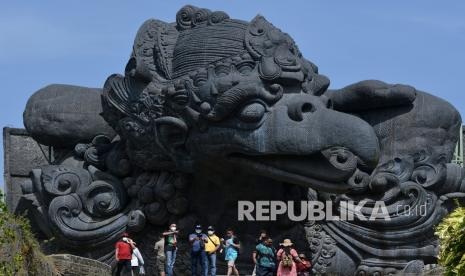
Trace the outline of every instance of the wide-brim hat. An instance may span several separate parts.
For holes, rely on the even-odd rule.
[[[293,244],[291,240],[289,239],[284,239],[283,243],[282,243],[279,245],[286,246],[292,246]]]

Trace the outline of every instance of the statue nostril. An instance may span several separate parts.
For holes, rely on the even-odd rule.
[[[301,112],[304,113],[309,113],[314,111],[314,108],[312,104],[310,103],[304,103],[301,107]]]
[[[289,118],[290,118],[295,121],[302,121],[304,117],[304,114],[309,113],[311,113],[315,111],[315,107],[311,103],[307,102],[303,103],[295,103],[289,106],[288,111]]]

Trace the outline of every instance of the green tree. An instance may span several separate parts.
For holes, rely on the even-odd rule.
[[[436,228],[436,234],[440,240],[439,264],[444,267],[444,275],[448,276],[455,275],[465,275],[465,207],[459,207],[452,212],[446,217],[443,220]]]
[[[32,232],[28,221],[26,218],[12,214],[7,211],[3,193],[0,189],[0,276],[21,275],[43,275],[44,271],[48,271],[47,275],[58,275],[51,260],[40,251],[40,246],[38,242],[35,238]]]
[[[5,201],[5,195],[2,190],[1,188],[0,191],[0,212],[5,212],[7,211],[7,207]]]

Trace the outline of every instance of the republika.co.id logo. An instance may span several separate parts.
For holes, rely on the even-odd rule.
[[[352,221],[356,220],[363,221],[386,220],[391,220],[392,214],[389,213],[384,201],[375,201],[369,208],[365,208],[367,201],[361,201],[356,203],[353,201],[340,201],[338,206],[334,207],[334,202],[330,201],[323,202],[321,201],[273,201],[238,201],[238,221],[276,221],[278,216],[287,215],[288,219],[292,221],[314,221],[331,220]],[[409,206],[397,206],[396,215],[405,215],[409,216],[413,214],[422,216],[426,216],[426,204],[412,208]]]

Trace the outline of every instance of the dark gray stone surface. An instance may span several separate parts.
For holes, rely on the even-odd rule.
[[[249,22],[233,19],[223,12],[185,6],[177,13],[175,24],[153,19],[146,21],[139,30],[124,75],[112,74],[105,83],[100,97],[100,90],[61,85],[44,88],[33,96],[26,107],[25,124],[32,137],[54,149],[52,163],[44,166],[39,162],[30,168],[15,160],[14,168],[4,167],[19,174],[31,171],[30,180],[23,182],[17,212],[28,211],[37,231],[49,238],[56,237],[58,249],[113,264],[113,244],[123,231],[129,231],[139,244],[146,259],[148,272],[154,274],[153,243],[169,222],[176,222],[181,230],[180,249],[176,270],[179,275],[189,274],[189,251],[186,239],[194,224],[215,225],[219,234],[231,226],[239,234],[243,249],[238,265],[243,269],[251,270],[250,256],[259,229],[266,228],[277,241],[287,237],[296,242],[297,249],[311,256],[315,272],[344,275],[383,275],[413,273],[420,274],[425,267],[436,262],[438,244],[433,228],[454,206],[453,199],[465,198],[464,169],[451,162],[461,123],[460,115],[449,103],[410,86],[371,80],[359,82],[338,90],[328,90],[329,79],[318,72],[318,67],[303,57],[293,39],[259,15]],[[360,212],[369,216],[377,200],[387,205],[390,220],[293,222],[284,217],[272,222],[237,222],[237,200],[299,200],[303,199],[329,201],[335,211],[340,201],[369,202]],[[398,206],[414,209],[425,205],[425,214],[398,212]],[[38,149],[25,150],[11,146],[27,158],[34,158]]]
[[[21,186],[24,183],[31,181],[29,176],[32,169],[44,165],[49,164],[49,147],[40,144],[33,139],[24,129],[4,128],[3,133],[4,161],[4,177],[6,192],[6,202],[9,210],[15,210],[22,193]]]
[[[58,84],[52,84],[41,89],[34,93],[28,101],[23,115],[25,127],[32,137],[40,143],[46,145],[52,145],[56,147],[72,147],[79,142],[90,142],[96,134],[102,134],[110,137],[114,137],[114,132],[102,119],[99,114],[102,110],[100,101],[101,95],[101,89]]]

